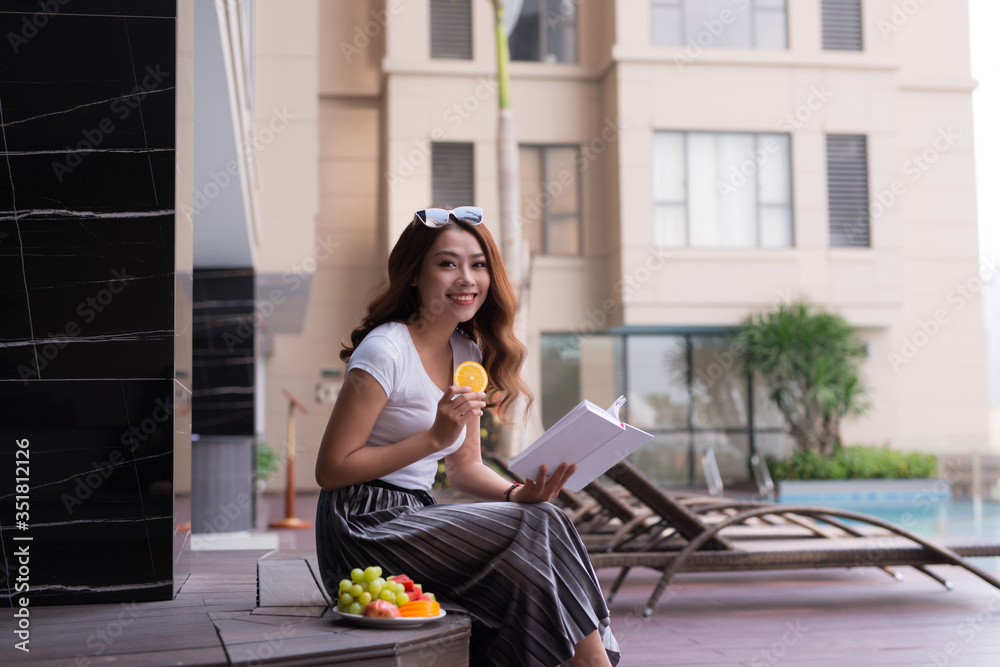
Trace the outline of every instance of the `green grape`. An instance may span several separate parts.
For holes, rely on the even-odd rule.
[[[359,584],[355,584],[351,586],[350,591],[349,591],[352,597],[356,599],[360,597],[364,591],[363,587]]]
[[[340,602],[342,605],[349,606],[354,600],[350,593],[345,592],[340,595]]]
[[[381,567],[379,566],[374,566],[375,570],[375,574],[376,578],[378,578],[382,576],[383,571]]]
[[[379,573],[375,566],[368,566],[364,571],[364,579],[369,582],[374,580],[379,577]]]
[[[372,593],[365,591],[359,596],[357,601],[364,607],[368,605],[372,600]]]
[[[368,583],[368,593],[369,591],[374,598],[379,595],[383,589],[383,583],[378,579]]]
[[[401,607],[405,604],[410,601],[408,595],[404,592],[397,592],[395,595],[395,604]]]
[[[361,615],[363,611],[362,605],[358,602],[355,602],[350,605],[348,613],[355,615]]]
[[[352,583],[349,579],[342,579],[339,584],[339,588],[341,592],[345,592],[350,590]]]
[[[354,568],[350,574],[352,582],[358,583],[363,580],[364,571],[359,568]]]
[[[392,602],[395,598],[395,594],[387,589],[383,589],[379,595],[379,598],[383,600]]]
[[[349,603],[345,605],[342,601],[338,601],[338,610],[344,613],[347,613],[350,607]]]

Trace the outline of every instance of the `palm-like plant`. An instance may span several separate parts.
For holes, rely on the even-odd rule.
[[[853,328],[842,316],[828,313],[804,300],[782,304],[775,310],[752,314],[744,322],[735,342],[741,351],[744,374],[758,373],[770,391],[770,398],[786,418],[799,449],[827,454],[840,445],[840,425],[843,418],[863,415],[870,407],[865,386],[860,378],[858,362],[866,354]]]

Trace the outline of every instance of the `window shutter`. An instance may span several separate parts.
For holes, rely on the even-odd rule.
[[[830,247],[870,247],[870,233],[866,135],[827,135],[827,166],[830,238]]]
[[[863,49],[862,34],[861,0],[822,0],[822,18],[823,50],[854,50],[859,51]]]
[[[472,143],[432,143],[432,203],[433,207],[453,208],[457,206],[474,205],[474,152]]]
[[[431,58],[450,59],[472,59],[472,31],[471,0],[430,0],[430,43]]]

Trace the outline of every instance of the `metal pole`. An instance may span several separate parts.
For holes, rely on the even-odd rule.
[[[282,392],[289,400],[288,425],[288,439],[286,465],[287,471],[285,509],[285,519],[270,522],[268,527],[277,528],[285,528],[302,529],[311,527],[310,522],[295,517],[295,479],[294,470],[295,448],[295,411],[298,407],[304,414],[308,414],[306,408],[283,387]]]

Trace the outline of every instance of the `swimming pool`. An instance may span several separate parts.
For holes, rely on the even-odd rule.
[[[908,505],[885,505],[830,501],[822,503],[823,506],[860,512],[892,522],[919,535],[930,537],[949,536],[966,536],[1000,540],[1000,502],[992,501],[984,501],[977,503],[970,501],[947,500],[939,502],[912,503]]]
[[[906,505],[895,504],[890,506],[874,504],[870,505],[851,502],[825,501],[824,506],[864,513],[893,523],[918,535],[929,538],[946,537],[973,537],[1000,542],[1000,502],[988,500],[979,502],[951,500],[937,502],[917,502]],[[1000,557],[968,559],[974,564],[992,572],[1000,572]]]

